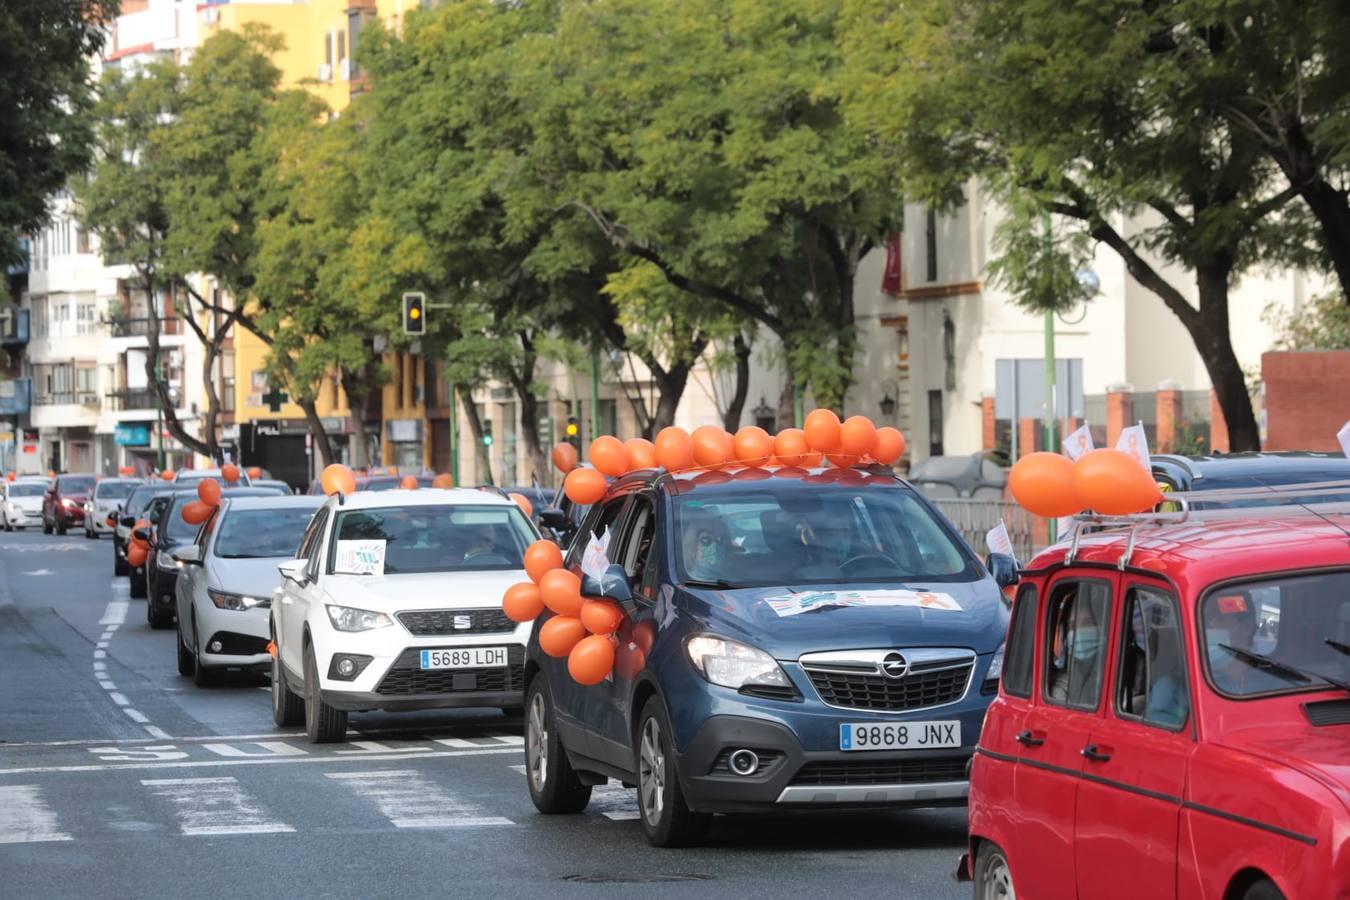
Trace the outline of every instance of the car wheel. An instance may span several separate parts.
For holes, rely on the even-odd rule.
[[[1243,895],[1243,900],[1285,900],[1283,893],[1270,880],[1262,879],[1249,887]]]
[[[311,742],[316,743],[340,742],[345,740],[347,721],[347,711],[336,709],[323,702],[319,686],[317,666],[312,645],[306,645],[304,653],[304,699],[306,732]]]
[[[582,783],[571,766],[560,738],[555,729],[553,713],[546,683],[542,677],[536,677],[531,684],[526,706],[525,737],[527,783],[532,802],[540,812],[547,814],[572,814],[582,812],[589,803],[593,787]]]
[[[180,675],[192,677],[195,673],[195,657],[188,649],[184,642],[180,623],[176,634],[177,656],[178,671]]]
[[[663,701],[654,695],[644,706],[639,722],[636,754],[640,819],[649,842],[656,847],[679,847],[700,841],[706,836],[711,816],[692,812],[685,802],[676,769],[669,719]]]
[[[1009,865],[1004,851],[997,845],[988,841],[983,841],[977,851],[974,874],[974,895],[977,900],[1016,900],[1016,894]]]
[[[284,669],[280,661],[279,648],[272,660],[271,669],[271,694],[274,723],[280,727],[291,727],[306,723],[305,701],[293,692],[287,684]]]
[[[194,618],[192,629],[194,641],[193,658],[194,670],[193,675],[196,686],[205,688],[216,685],[219,681],[220,671],[214,667],[203,665],[200,656],[201,643]]]
[[[146,576],[142,567],[131,569],[129,573],[129,593],[132,598],[145,598],[147,594]]]

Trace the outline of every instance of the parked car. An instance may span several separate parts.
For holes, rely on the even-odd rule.
[[[971,772],[969,853],[961,860],[958,876],[974,880],[976,898],[1306,898],[1350,895],[1350,647],[1350,503],[1316,506],[1214,511],[1186,523],[1102,532],[1084,537],[1074,559],[1064,544],[1047,549],[1031,561],[1016,594],[1000,691],[990,708]]]
[[[476,489],[358,492],[344,498],[329,497],[306,531],[296,559],[278,566],[283,577],[278,600],[272,604],[271,633],[277,649],[272,672],[273,714],[278,726],[304,723],[310,741],[343,741],[349,711],[375,710],[396,711],[454,707],[496,707],[518,710],[522,703],[524,654],[531,626],[510,622],[500,608],[505,587],[525,579],[522,554],[539,535],[520,509],[505,498]]]
[[[258,479],[252,481],[251,485],[257,487],[267,487],[281,490],[284,494],[290,494],[294,493],[289,484],[283,481],[272,479]]]
[[[1196,492],[1344,481],[1350,480],[1350,460],[1343,455],[1317,452],[1252,452],[1209,456],[1153,455],[1152,469],[1156,479],[1174,491]],[[1231,508],[1236,504],[1246,508],[1284,503],[1279,496],[1264,500],[1258,497],[1224,501],[1223,506]],[[1350,495],[1333,495],[1301,498],[1303,502],[1346,502]]]
[[[17,480],[12,482],[7,481],[0,483],[0,521],[5,531],[10,532],[37,524],[43,515],[43,502],[47,489],[46,481],[28,480]]]
[[[909,473],[908,481],[932,498],[963,498],[1001,500],[1004,494],[1008,473],[981,452],[970,455],[946,456],[931,456],[916,464]]]
[[[153,548],[157,541],[157,529],[176,492],[170,491],[151,497],[141,514],[146,525],[132,528],[129,538],[138,536],[146,542],[149,548]],[[148,593],[148,576],[152,566],[148,553],[147,560],[137,567],[128,565],[129,595],[133,598],[146,598]]]
[[[54,478],[44,497],[42,512],[43,532],[50,535],[53,531],[63,536],[70,527],[83,524],[85,503],[96,485],[97,476],[93,474],[64,474]]]
[[[172,493],[175,489],[171,483],[156,481],[141,484],[133,489],[115,512],[108,517],[114,519],[113,537],[114,575],[128,575],[129,567],[126,560],[126,548],[131,536],[131,531],[137,521],[144,516],[148,504],[156,497]]]
[[[178,673],[192,677],[198,686],[212,685],[225,670],[238,668],[265,671],[272,663],[268,651],[271,596],[280,579],[277,564],[294,558],[301,539],[322,499],[311,497],[242,497],[232,492],[200,530],[194,542],[180,546],[170,554],[181,565],[176,587]]]
[[[575,572],[590,541],[607,534],[609,568],[601,582],[582,583],[584,596],[608,595],[623,606],[629,624],[619,633],[620,655],[612,679],[587,688],[570,678],[566,661],[542,653],[536,631],[526,657],[526,754],[528,790],[536,807],[546,813],[578,812],[588,804],[592,786],[610,777],[637,786],[641,825],[650,843],[668,847],[699,840],[712,814],[854,807],[926,807],[964,804],[967,790],[966,770],[1001,669],[1007,612],[998,584],[955,531],[919,492],[881,468],[781,479],[761,470],[695,474],[636,473],[613,482],[605,499],[593,506],[564,563]],[[1001,580],[1016,579],[1010,558],[1001,558]]]
[[[208,468],[206,469],[183,469],[176,472],[172,483],[181,487],[195,487],[196,483],[207,478],[215,478],[225,484],[220,468]],[[251,484],[249,477],[244,467],[239,467],[239,476],[235,484],[239,486],[247,486]]]
[[[84,529],[86,538],[97,538],[102,534],[115,532],[115,524],[109,524],[109,517],[114,514],[135,488],[143,484],[143,480],[134,478],[103,478],[98,481],[91,496],[84,504]]]
[[[184,506],[197,500],[197,492],[195,488],[176,490],[165,497],[165,505],[153,524],[152,538],[144,567],[147,602],[146,617],[152,628],[167,628],[173,624],[176,612],[176,579],[184,565],[173,557],[173,550],[195,540],[202,525],[189,523],[181,516]],[[223,488],[223,495],[231,497],[278,497],[283,493],[275,489],[228,485]],[[133,576],[133,597],[135,583]]]

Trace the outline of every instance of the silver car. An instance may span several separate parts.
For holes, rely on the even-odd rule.
[[[145,483],[143,479],[131,478],[103,478],[98,481],[93,492],[85,503],[84,530],[86,538],[97,538],[104,533],[113,533],[116,526],[108,522],[109,516],[117,513],[135,488]]]
[[[43,500],[48,484],[47,479],[20,479],[16,481],[0,482],[0,523],[6,532],[41,524]]]
[[[227,669],[268,670],[272,659],[268,651],[270,606],[273,590],[279,584],[278,563],[294,558],[307,525],[326,498],[309,496],[235,497],[226,496],[214,516],[202,527],[195,542],[172,551],[175,559],[184,564],[178,575],[175,588],[178,626],[177,653],[179,673],[193,676],[197,686],[209,686]]]

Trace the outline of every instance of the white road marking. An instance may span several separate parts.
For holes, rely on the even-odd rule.
[[[96,657],[98,651],[106,650],[109,642],[106,640],[102,640],[96,643]]]
[[[104,689],[110,691],[116,690],[116,685],[111,680],[101,679],[99,681],[100,686]]]
[[[45,568],[41,568],[37,570],[21,573],[27,576],[44,576],[53,574],[51,571]]]
[[[162,729],[153,725],[144,725],[145,729],[154,739],[170,739],[172,735],[170,735]]]
[[[123,600],[114,600],[109,602],[106,609],[103,618],[97,623],[101,625],[122,625],[126,620],[129,603]]]
[[[363,740],[347,741],[347,746],[354,747],[358,749],[334,749],[335,754],[350,756],[375,753],[386,754],[401,752],[432,752],[432,748],[425,748],[415,747],[401,748],[391,747],[375,741]]]
[[[159,779],[142,780],[142,784],[172,803],[183,835],[220,835],[294,832],[294,828],[270,817],[263,808],[254,801],[232,777],[211,778]]]
[[[99,661],[93,662],[93,668],[95,672],[105,672],[107,667],[105,662]]]
[[[149,721],[148,717],[134,708],[124,708],[124,712],[131,719],[139,724],[146,725]]]
[[[94,659],[98,660],[106,658],[106,650],[102,649],[96,649],[93,654]]]
[[[481,815],[484,810],[476,804],[455,797],[413,770],[391,771],[327,773],[327,777],[348,785],[359,795],[373,801],[396,828],[429,828],[498,825],[514,825],[511,819]]]
[[[113,702],[120,706],[129,706],[129,701],[126,696],[119,692],[111,692],[109,695]]]
[[[330,755],[278,756],[204,760],[186,760],[187,754],[180,751],[167,755],[175,761],[109,763],[56,766],[40,766],[0,769],[0,777],[24,774],[77,773],[122,770],[144,770],[228,767],[246,765],[264,765],[298,763],[350,763],[363,760],[396,761],[520,753],[515,747],[466,751],[439,751],[416,753],[407,753],[362,757],[342,757]],[[109,751],[115,751],[119,748],[105,748]]]
[[[306,755],[306,750],[278,741],[262,741],[252,743],[256,747],[261,748],[261,752],[249,752],[243,749],[224,743],[213,743],[203,744],[204,748],[224,757],[241,758],[252,758],[270,756],[289,756]]]
[[[625,787],[620,783],[611,780],[605,784],[593,787],[589,809],[596,811],[606,818],[615,821],[625,821],[638,820],[640,816],[634,789]],[[508,767],[524,776],[528,770],[525,765],[513,765]]]
[[[8,785],[0,787],[0,844],[15,843],[62,841],[71,840],[71,836],[59,830],[56,816],[42,798],[39,785]]]
[[[470,739],[456,738],[445,738],[443,739],[434,739],[434,742],[450,747],[468,749],[483,747],[485,745]],[[492,735],[490,736],[483,736],[482,740],[490,740],[497,743],[515,746],[523,746],[523,737],[516,735]]]

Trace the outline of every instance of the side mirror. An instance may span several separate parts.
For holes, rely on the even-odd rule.
[[[987,568],[997,585],[1001,588],[1009,587],[1017,584],[1020,579],[1017,560],[1008,554],[992,553],[988,557],[986,563]]]
[[[551,508],[539,509],[537,516],[540,525],[544,527],[548,528],[561,532],[568,528],[570,523],[566,515],[561,509]]]
[[[133,531],[133,536],[142,541],[147,543],[150,541],[151,537],[149,528],[143,527],[142,528],[138,528]]]
[[[308,580],[305,571],[308,561],[304,559],[295,559],[279,564],[277,568],[283,578],[294,582],[299,585],[303,586]]]
[[[612,563],[598,580],[589,575],[583,575],[581,593],[588,597],[604,597],[620,603],[632,602],[632,590],[628,576],[623,566]]]
[[[135,516],[122,516],[117,522],[123,527],[131,528],[135,523]]]
[[[106,520],[106,524],[111,527],[116,526],[118,520],[115,513],[107,516]]]
[[[200,549],[196,544],[184,546],[175,550],[171,553],[172,558],[184,564],[190,564],[201,565],[202,561],[200,553]]]

